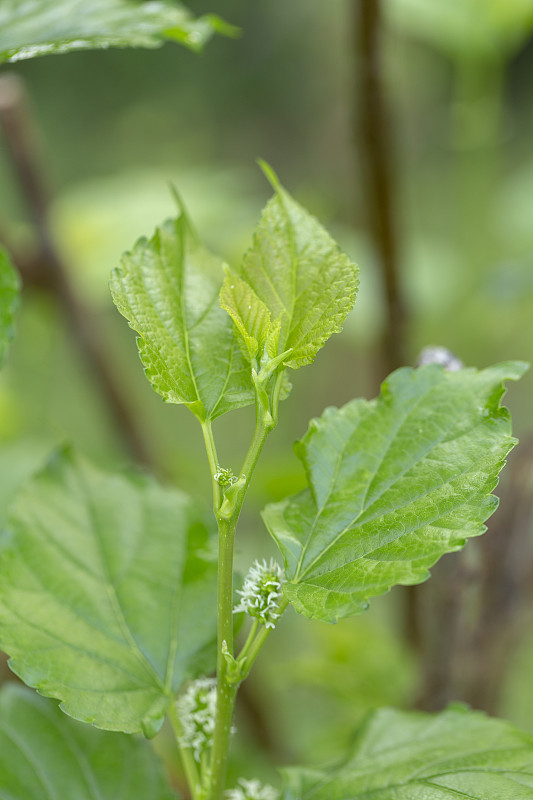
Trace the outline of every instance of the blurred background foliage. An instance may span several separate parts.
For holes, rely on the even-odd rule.
[[[343,333],[330,342],[311,368],[293,373],[293,394],[282,406],[279,424],[258,467],[239,535],[239,566],[273,551],[257,513],[262,506],[302,487],[304,477],[290,446],[306,429],[308,418],[359,395],[373,396],[385,374],[386,329],[390,322],[379,244],[368,217],[373,194],[361,126],[367,113],[361,79],[362,0],[255,0],[227,0],[215,8],[210,0],[190,0],[195,14],[214,11],[243,30],[239,40],[215,38],[200,57],[170,43],[158,50],[89,52],[41,58],[1,69],[22,77],[26,88],[26,123],[39,179],[49,190],[44,223],[90,331],[97,339],[135,427],[136,446],[110,406],[108,394],[79,345],[62,300],[38,274],[40,242],[27,193],[21,190],[6,129],[0,137],[0,232],[22,268],[25,290],[10,360],[0,377],[0,515],[18,486],[59,442],[70,441],[102,465],[117,467],[142,459],[146,468],[208,502],[210,489],[200,431],[185,409],[164,405],[143,378],[133,334],[113,308],[106,283],[122,252],[175,211],[168,183],[176,184],[206,245],[237,264],[270,191],[254,162],[259,155],[273,165],[291,194],[317,215],[361,268],[361,294]],[[466,364],[482,367],[502,359],[533,359],[533,0],[382,0],[378,34],[378,73],[386,109],[386,145],[390,155],[389,194],[395,245],[396,289],[402,300],[401,350],[413,365],[422,346],[435,343],[452,349]],[[268,774],[268,761],[336,759],[367,710],[385,703],[408,707],[419,699],[424,659],[409,633],[409,603],[400,589],[376,601],[365,615],[328,628],[288,614],[245,687],[238,727],[247,732],[236,749],[235,775],[243,761]],[[530,608],[522,596],[511,612],[520,633],[507,649],[497,711],[533,733],[533,641]],[[249,408],[217,421],[223,463],[237,468],[252,431]],[[526,444],[533,431],[531,412],[532,373],[507,395],[518,434]],[[521,507],[531,508],[531,461],[520,462]],[[521,548],[531,542],[531,514],[523,512]],[[474,579],[484,557],[472,555]]]

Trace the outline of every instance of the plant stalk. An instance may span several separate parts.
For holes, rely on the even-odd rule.
[[[191,750],[180,746],[181,727],[174,702],[169,707],[168,713],[174,732],[177,745],[191,794],[193,800],[200,800],[201,783],[198,769]]]
[[[368,223],[370,236],[377,256],[377,266],[382,278],[383,298],[386,314],[380,346],[379,382],[387,374],[406,362],[406,341],[405,334],[408,321],[408,314],[401,279],[400,251],[396,207],[396,177],[394,169],[390,113],[387,102],[384,76],[382,42],[382,0],[356,0],[353,5],[354,35],[353,41],[357,57],[358,75],[357,95],[360,102],[356,135],[356,146],[364,182],[365,204],[368,210]]]
[[[211,475],[213,496],[213,502],[215,515],[217,514],[221,501],[221,488],[215,478],[218,467],[218,460],[217,453],[212,430],[211,422],[208,420],[201,424]]]
[[[238,685],[228,680],[228,665],[226,659],[234,657],[233,631],[233,550],[236,527],[249,483],[258,459],[270,431],[275,427],[277,414],[277,403],[281,381],[281,372],[276,379],[273,394],[276,405],[273,414],[262,406],[258,396],[256,400],[256,424],[253,439],[243,464],[237,490],[228,494],[222,503],[217,514],[219,530],[218,617],[217,690],[217,705],[208,800],[220,800],[224,789],[233,714]]]
[[[263,626],[253,641],[248,640],[239,657],[239,660],[246,660],[246,664],[242,667],[241,680],[244,680],[248,675],[262,647],[274,629]],[[279,604],[279,616],[281,617],[288,605],[287,599],[283,597]]]

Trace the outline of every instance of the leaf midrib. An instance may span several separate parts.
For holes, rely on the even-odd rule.
[[[426,457],[428,453],[441,443],[455,423],[455,419],[460,411],[455,416],[439,438],[433,441],[420,457],[413,461],[401,472],[395,475],[393,480],[389,481],[379,494],[373,498],[371,504],[365,509],[365,504],[372,485],[388,454],[393,443],[401,430],[411,415],[421,403],[435,389],[441,387],[441,381],[440,383],[431,385],[426,393],[418,397],[415,403],[400,420],[398,425],[394,430],[366,488],[358,513],[344,529],[336,535],[334,539],[324,547],[318,555],[301,571],[304,557],[312,538],[313,533],[334,488],[334,481],[332,481],[327,496],[322,505],[318,510],[310,530],[299,560],[297,571],[292,581],[296,583],[303,579],[310,572],[312,568],[339,540],[347,531],[354,527],[357,521],[362,514],[378,502],[389,489],[393,485]],[[336,477],[346,449],[345,447],[339,454],[335,475]],[[363,420],[360,418],[350,437],[351,442]],[[467,397],[460,410],[470,403]],[[481,419],[469,432],[482,424]],[[467,469],[453,478],[467,473]]]
[[[425,521],[422,525],[413,527],[407,530],[402,530],[399,534],[373,548],[361,556],[359,556],[351,561],[347,561],[343,566],[365,560],[370,560],[372,554],[406,535],[410,535],[416,531],[433,525],[442,516],[440,513],[435,516]],[[475,488],[469,495],[451,508],[446,514],[453,512],[457,512],[457,510],[467,505],[470,501],[472,497],[477,491]],[[323,555],[329,549],[328,545],[321,553],[309,566],[303,576],[304,579],[314,564],[321,559]],[[333,569],[329,568],[319,575],[313,576],[316,579],[328,574],[333,573],[342,568],[343,567],[337,567]],[[339,538],[343,536],[352,529],[352,525],[348,525],[339,535]],[[468,473],[469,469],[457,474],[454,478],[458,478]],[[416,500],[420,499],[431,492],[425,492],[416,498]],[[411,500],[404,506],[398,507],[399,510],[406,507],[413,501]],[[292,582],[298,585],[294,579]],[[446,486],[446,483],[441,485]],[[435,492],[435,489],[430,490]],[[354,525],[355,530],[357,526]],[[374,518],[380,518],[378,516]]]
[[[52,786],[49,785],[47,777],[42,771],[40,763],[34,760],[32,751],[27,748],[25,744],[13,731],[6,727],[0,718],[0,728],[9,741],[16,747],[33,770],[44,790],[49,800],[64,800],[57,796]]]
[[[89,482],[82,479],[81,472],[75,478],[78,482],[82,495],[86,500],[86,506],[92,524],[91,526],[95,533],[95,541],[100,554],[101,562],[104,574],[107,581],[107,593],[120,628],[134,655],[155,681],[156,686],[166,695],[165,686],[150,659],[141,649],[132,632],[121,604],[118,594],[110,576],[109,565],[100,533],[90,487]]]
[[[447,792],[459,797],[467,798],[467,800],[484,800],[480,795],[475,795],[468,793],[432,782],[433,779],[447,775],[460,775],[463,773],[467,773],[477,772],[483,775],[491,774],[508,775],[509,771],[498,768],[482,768],[466,767],[460,770],[439,772],[432,775],[414,779],[411,777],[403,781],[397,783],[393,783],[360,792],[356,789],[356,794],[350,794],[349,800],[364,800],[364,798],[371,798],[392,790],[408,788],[411,785],[425,785],[430,786],[442,792]],[[323,782],[306,794],[304,800],[310,800],[319,792],[324,790],[332,780],[331,776],[326,776]],[[514,779],[510,779],[512,783],[518,783]],[[333,776],[334,781],[337,776]]]
[[[53,715],[39,703],[33,703],[34,708],[41,716],[45,717],[58,733],[74,757],[80,769],[80,771],[92,797],[96,800],[105,800],[99,788],[95,781],[84,753],[78,747],[75,743],[73,737],[67,735],[64,729],[58,723]]]

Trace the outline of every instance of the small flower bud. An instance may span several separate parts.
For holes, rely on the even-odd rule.
[[[278,800],[279,794],[273,787],[266,785],[261,786],[260,782],[256,779],[248,780],[241,778],[238,782],[240,786],[226,792],[226,800]]]
[[[225,487],[234,485],[237,481],[239,477],[235,476],[230,468],[224,468],[217,464],[217,469],[214,475],[214,479],[220,486]]]
[[[281,589],[284,576],[283,570],[272,558],[267,566],[265,559],[261,562],[256,560],[250,569],[244,581],[243,588],[237,592],[241,597],[241,602],[234,608],[234,613],[243,612],[257,619],[268,628],[275,628],[275,622],[279,617],[279,602],[282,597]]]

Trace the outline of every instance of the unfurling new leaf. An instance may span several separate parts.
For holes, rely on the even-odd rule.
[[[355,301],[358,284],[358,270],[355,264],[344,254],[318,221],[297,203],[279,183],[272,170],[262,165],[276,192],[265,208],[254,235],[252,246],[245,256],[238,275],[227,273],[221,296],[221,306],[232,316],[243,350],[257,370],[276,356],[289,351],[283,361],[283,365],[295,368],[311,363],[319,350],[333,333],[338,332]]]
[[[461,797],[465,800],[530,800],[533,795],[533,737],[519,731],[503,721],[488,718],[484,714],[459,708],[452,708],[436,715],[383,709],[372,715],[357,737],[350,756],[339,768],[325,772],[308,769],[285,769],[286,784],[282,800],[456,800]]]
[[[376,401],[355,400],[340,409],[328,408],[320,419],[314,420],[296,450],[306,472],[310,488],[279,503],[266,506],[263,516],[285,559],[287,580],[283,591],[296,610],[308,616],[332,622],[365,609],[369,598],[386,592],[395,584],[413,585],[428,578],[428,569],[444,554],[461,548],[466,538],[483,534],[485,521],[497,507],[497,498],[492,495],[506,455],[514,444],[508,411],[499,405],[505,380],[518,379],[528,367],[520,362],[510,362],[480,371],[467,369],[452,373],[435,366],[397,370],[385,382]]]
[[[188,498],[178,491],[165,489],[146,477],[104,474],[69,451],[59,454],[21,491],[14,504],[0,551],[0,646],[11,658],[11,668],[29,685],[45,695],[61,699],[64,710],[73,717],[109,730],[155,734],[177,689],[187,679],[213,667],[216,632],[216,564],[209,551],[209,538],[202,517]]]
[[[125,254],[120,267],[114,271],[111,280],[111,289],[116,306],[139,336],[138,342],[140,354],[148,378],[157,392],[168,402],[186,404],[200,420],[212,420],[232,409],[254,403],[254,394],[249,367],[234,337],[231,320],[219,306],[219,295],[223,277],[223,263],[199,244],[185,213],[181,213],[177,219],[165,222],[150,240],[140,238],[132,251]]]

